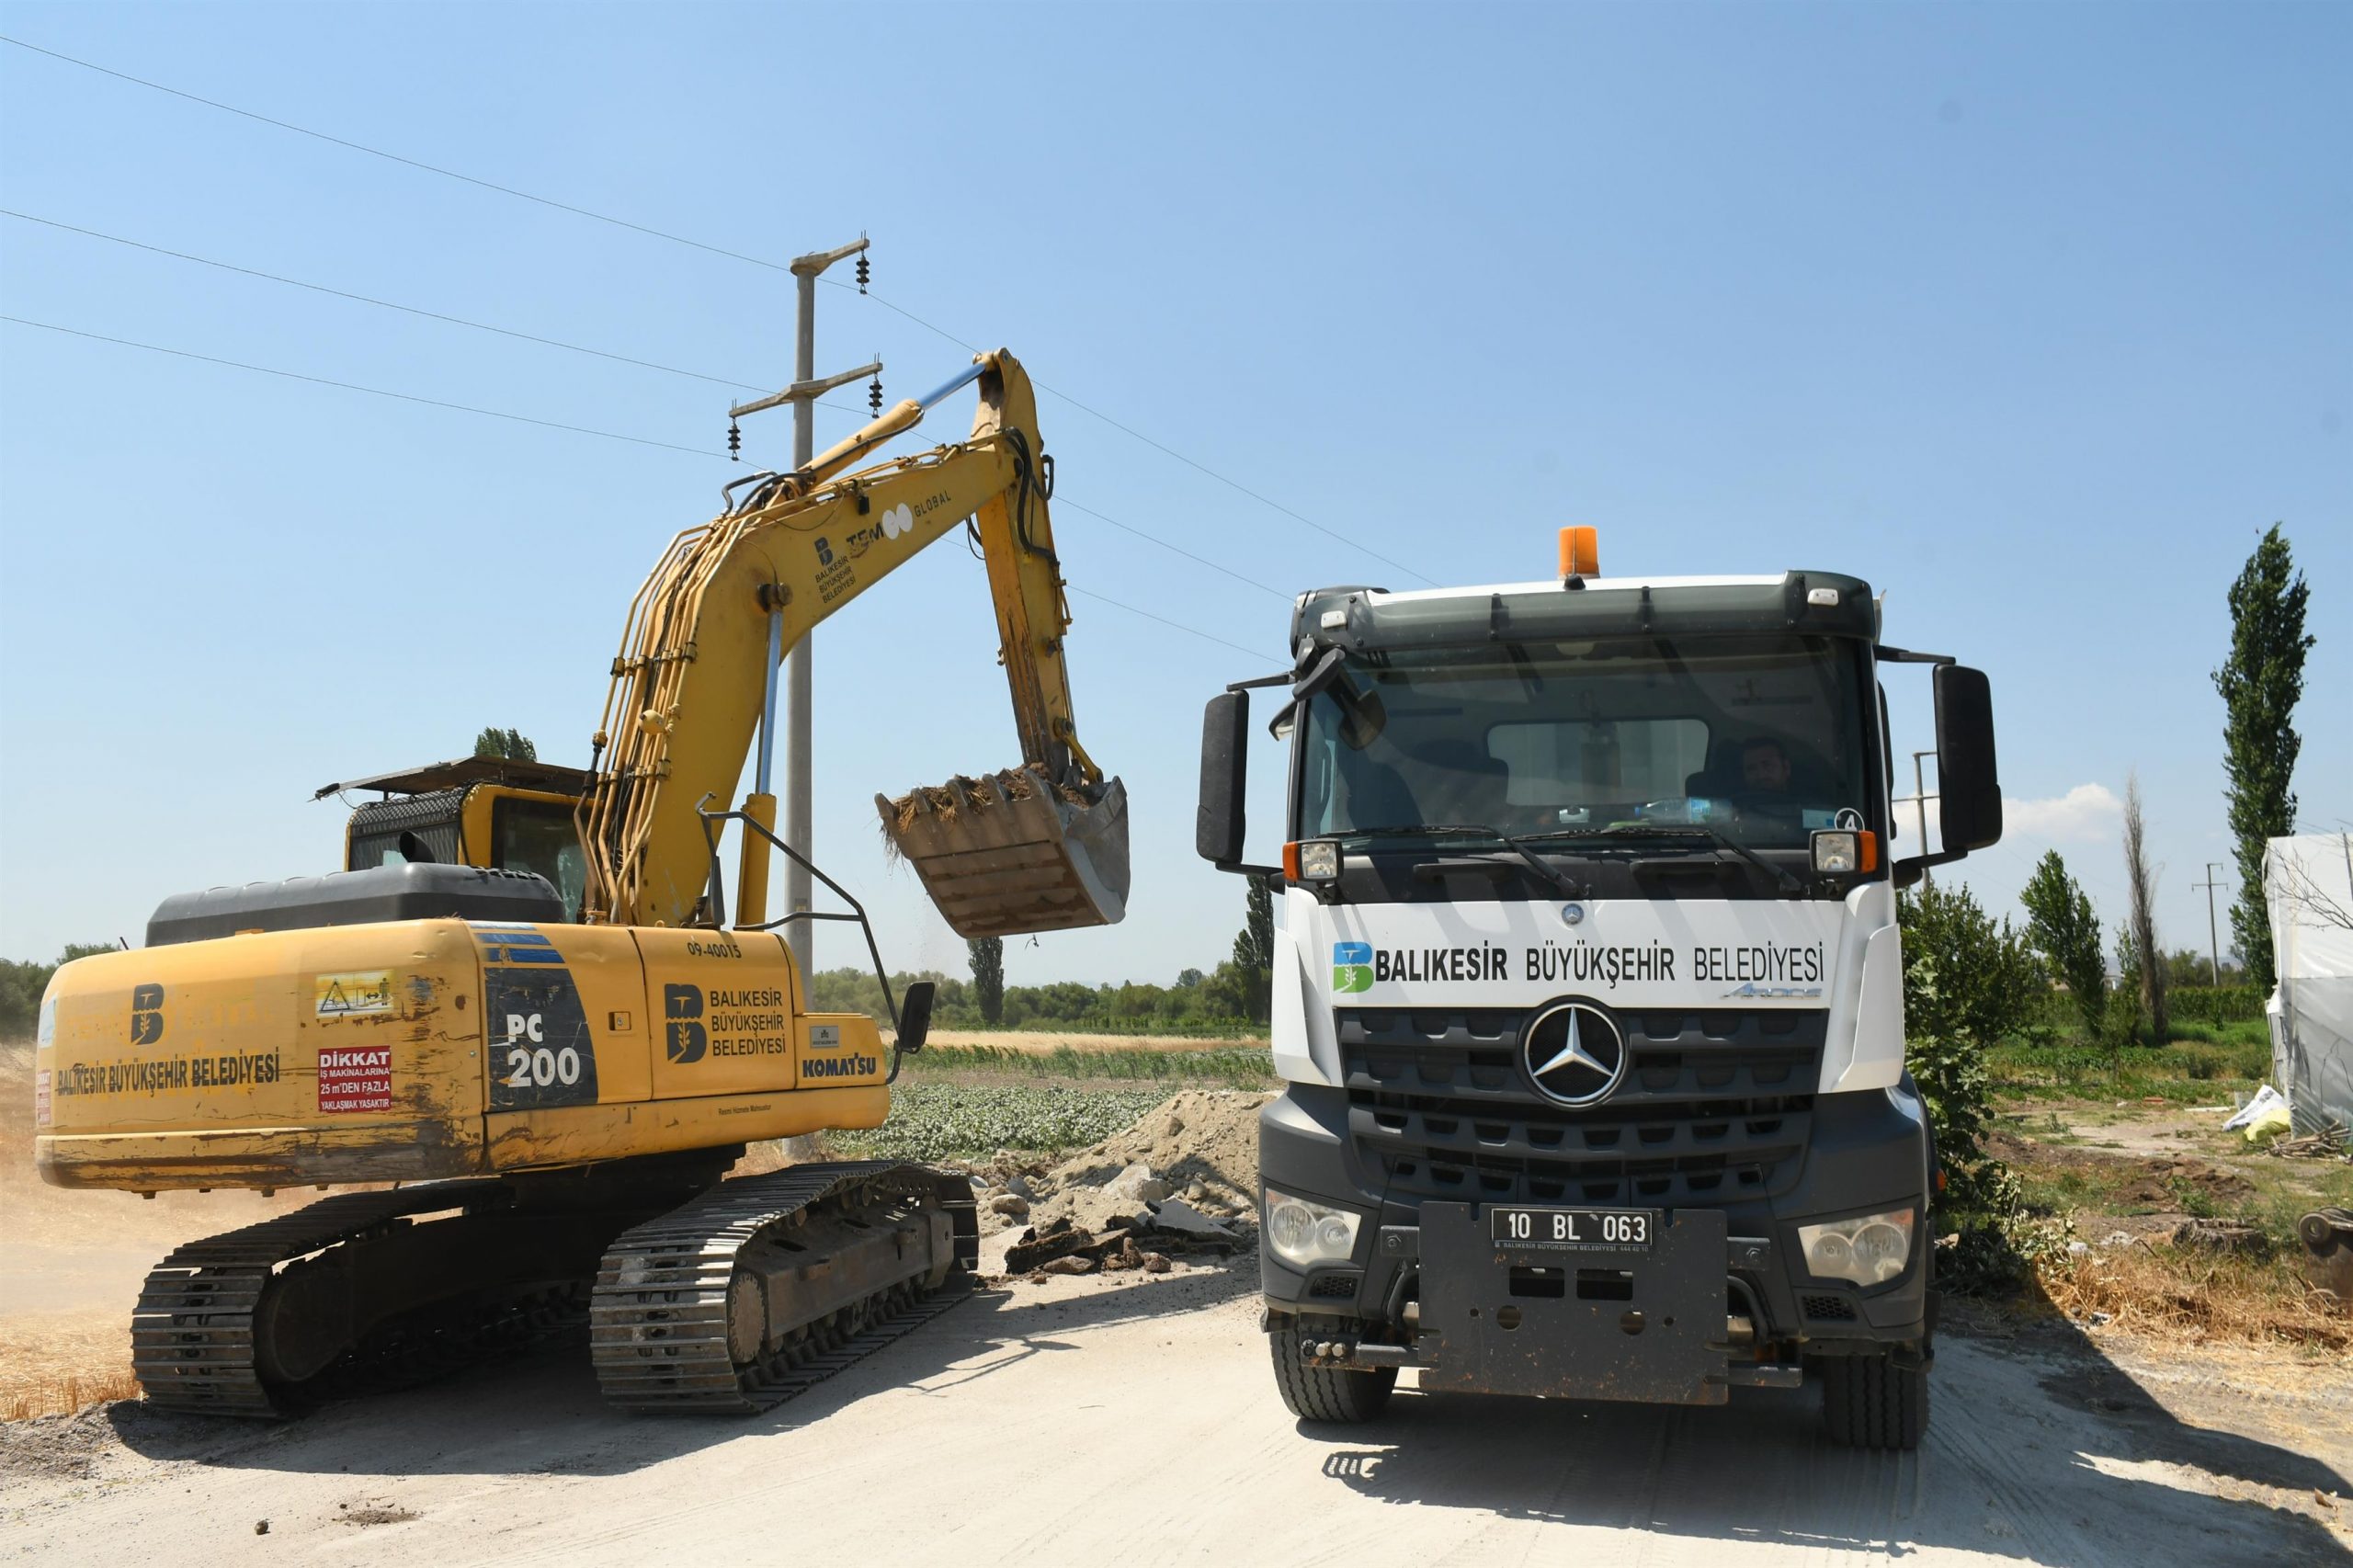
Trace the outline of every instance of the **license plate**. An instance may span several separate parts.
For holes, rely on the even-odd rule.
[[[1651,1250],[1661,1217],[1658,1211],[1641,1210],[1586,1209],[1540,1209],[1490,1206],[1491,1238],[1498,1246],[1570,1250]]]

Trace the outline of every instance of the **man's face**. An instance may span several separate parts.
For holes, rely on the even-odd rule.
[[[1743,783],[1750,790],[1777,791],[1786,790],[1790,776],[1787,756],[1779,745],[1767,743],[1747,746],[1742,753]]]

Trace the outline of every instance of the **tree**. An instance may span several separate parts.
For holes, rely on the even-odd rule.
[[[972,994],[983,1022],[993,1028],[1000,1023],[1003,1016],[1004,990],[1003,942],[1000,937],[969,939],[970,966],[972,977]]]
[[[1211,979],[1215,987],[1212,995],[1236,1008],[1235,1015],[1262,1024],[1269,1018],[1274,946],[1271,891],[1265,878],[1254,876],[1245,879],[1245,925],[1234,938],[1231,958]]]
[[[2029,914],[2028,937],[2043,957],[2051,971],[2068,986],[2088,1038],[2098,1040],[2107,1000],[2103,930],[2087,893],[2067,870],[2061,854],[2052,849],[2042,857],[2020,898]]]
[[[1905,1062],[1926,1103],[1938,1153],[1949,1183],[1938,1202],[1971,1226],[2007,1214],[2011,1206],[2004,1166],[1983,1153],[1982,1138],[1994,1115],[1991,1084],[1984,1061],[1986,1049],[2025,1025],[2046,982],[2030,947],[2005,920],[1996,926],[1963,884],[1944,888],[1925,885],[1899,902],[1904,975]]]
[[[24,960],[0,960],[0,1041],[13,1041],[34,1034],[40,1001],[57,968],[80,958],[115,949],[113,944],[68,943],[58,960],[51,963]]]
[[[2161,868],[2151,865],[2146,850],[2143,815],[2136,772],[2128,776],[2122,830],[2128,883],[2130,931],[2141,1006],[2150,1023],[2153,1044],[2163,1044],[2168,1037],[2167,972],[2154,919],[2154,907],[2156,880]]]
[[[529,761],[536,761],[536,748],[532,742],[515,728],[499,729],[495,726],[483,728],[476,738],[472,753],[474,756]]]
[[[1979,1051],[2018,1031],[2029,1018],[2047,981],[2029,942],[2005,919],[1997,925],[1978,904],[1964,883],[1951,886],[1924,886],[1900,899],[1899,912],[1905,971],[1906,1030],[1945,1036]],[[1931,972],[1934,985],[1922,983]]]
[[[2227,594],[2233,622],[2231,653],[2211,676],[2227,710],[2224,734],[2228,823],[2235,840],[2240,892],[2230,914],[2237,949],[2245,955],[2249,982],[2267,993],[2275,983],[2272,941],[2262,879],[2267,839],[2293,833],[2297,801],[2290,786],[2302,744],[2290,720],[2302,690],[2305,657],[2315,639],[2304,631],[2309,585],[2294,565],[2289,542],[2275,523],[2258,544]]]

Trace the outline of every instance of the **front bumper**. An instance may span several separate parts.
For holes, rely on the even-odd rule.
[[[1925,1345],[1930,1228],[1919,1224],[1906,1269],[1893,1281],[1867,1289],[1804,1272],[1798,1226],[1907,1204],[1925,1215],[1928,1175],[1926,1129],[1915,1101],[1893,1090],[1818,1096],[1800,1171],[1768,1197],[1669,1208],[1656,1250],[1637,1255],[1582,1255],[1569,1261],[1562,1296],[1528,1293],[1561,1287],[1525,1271],[1545,1261],[1502,1252],[1489,1239],[1483,1202],[1395,1201],[1378,1163],[1350,1140],[1345,1091],[1294,1085],[1261,1114],[1261,1174],[1266,1186],[1364,1214],[1355,1255],[1347,1261],[1299,1270],[1261,1244],[1262,1290],[1270,1319],[1328,1324],[1344,1345],[1358,1339],[1409,1348],[1403,1364],[1424,1366],[1423,1386],[1711,1403],[1722,1397],[1722,1369],[1756,1365],[1774,1347],[1786,1357],[1859,1354]],[[1743,1345],[1732,1345],[1730,1318],[1748,1319]],[[1585,1270],[1596,1271],[1593,1292],[1581,1300],[1576,1288]],[[1517,1328],[1498,1327],[1496,1312],[1517,1308]],[[1620,1279],[1604,1291],[1600,1272]]]

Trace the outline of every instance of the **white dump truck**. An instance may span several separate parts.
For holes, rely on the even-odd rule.
[[[1534,583],[1402,592],[1343,585],[1301,595],[1292,612],[1290,671],[1229,687],[1206,710],[1197,848],[1220,867],[1278,884],[1271,1049],[1286,1089],[1261,1119],[1264,1317],[1280,1394],[1301,1418],[1345,1423],[1380,1412],[1404,1368],[1427,1390],[1712,1404],[1733,1386],[1819,1384],[1832,1437],[1857,1447],[1913,1449],[1927,1427],[1935,1316],[1931,1267],[1936,1159],[1922,1103],[1906,1075],[1896,889],[2000,837],[2001,808],[1987,680],[1949,659],[1884,645],[1873,591],[1856,577],[1806,570],[1748,577],[1600,577],[1590,529],[1563,530],[1560,575]],[[1930,665],[1938,741],[1941,847],[1892,859],[1891,754],[1881,667]],[[1245,761],[1251,690],[1268,688],[1289,761],[1280,866],[1245,858]]]

